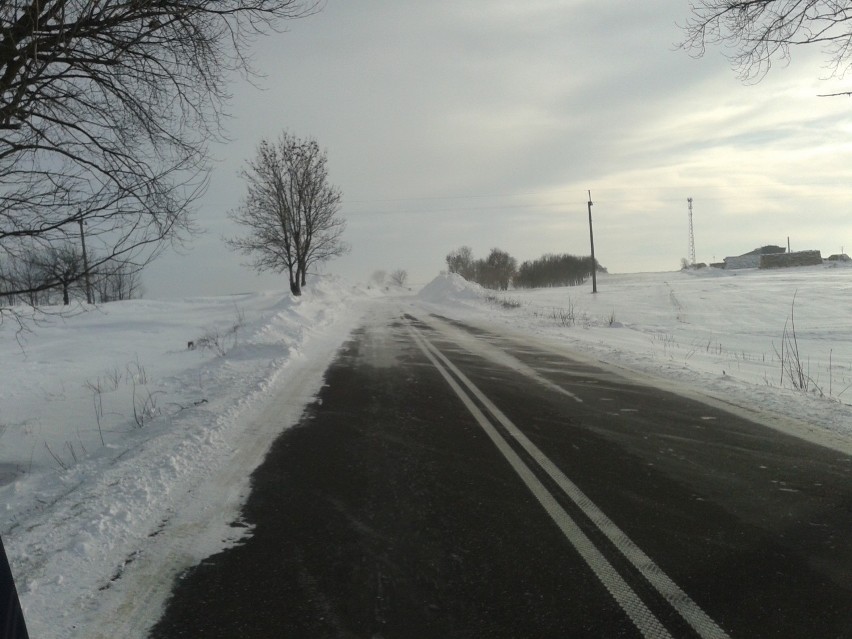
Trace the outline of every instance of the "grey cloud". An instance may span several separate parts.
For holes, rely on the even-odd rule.
[[[262,136],[274,136],[282,129],[316,137],[329,153],[331,177],[343,190],[353,253],[329,268],[362,280],[377,268],[407,267],[416,281],[436,274],[448,249],[470,243],[480,254],[499,244],[522,260],[550,250],[585,251],[584,200],[587,187],[600,195],[601,260],[616,270],[675,268],[685,249],[685,197],[702,198],[703,247],[725,246],[724,234],[735,219],[748,245],[773,223],[759,212],[771,209],[793,227],[793,212],[805,204],[830,225],[820,236],[827,242],[852,230],[834,215],[835,203],[848,196],[843,170],[852,158],[852,149],[841,146],[836,130],[852,134],[849,106],[804,98],[792,89],[813,77],[811,70],[788,69],[751,88],[739,84],[718,50],[697,61],[672,46],[681,37],[676,22],[685,18],[689,7],[678,0],[649,0],[644,2],[456,0],[413,2],[329,0],[321,14],[289,24],[289,32],[259,40],[255,57],[264,91],[243,82],[234,84],[230,143],[215,149],[222,160],[214,172],[212,186],[199,211],[200,223],[226,231],[225,211],[236,204],[243,187],[236,173]],[[199,243],[195,259],[206,269],[225,248],[213,240]],[[238,269],[227,259],[230,281],[269,282]],[[766,208],[761,198],[782,194],[785,198]]]

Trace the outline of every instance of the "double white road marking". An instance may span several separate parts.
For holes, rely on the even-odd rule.
[[[671,634],[541,482],[490,420],[473,400],[475,398],[567,496],[597,527],[634,567],[689,624],[702,639],[722,639],[730,637],[622,531],[570,480],[441,352],[418,330],[409,323],[409,329],[415,341],[429,360],[437,369],[522,480],[644,637],[651,639],[672,638]]]

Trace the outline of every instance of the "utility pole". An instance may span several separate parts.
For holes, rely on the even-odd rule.
[[[85,241],[84,224],[82,212],[80,212],[78,219],[80,230],[84,271],[84,278],[86,294],[86,299],[88,304],[93,304],[92,294],[89,276],[89,270],[86,246]]]
[[[591,209],[593,204],[589,189],[588,194],[588,211],[590,235],[591,255],[592,267],[593,293],[597,293],[596,276],[596,264],[594,246],[594,241]]]
[[[688,204],[689,230],[689,241],[688,250],[689,264],[694,267],[696,263],[695,248],[693,226],[693,210],[692,206],[693,200],[692,196],[687,198]]]

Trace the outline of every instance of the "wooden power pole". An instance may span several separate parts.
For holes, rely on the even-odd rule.
[[[589,197],[588,202],[588,211],[589,223],[590,237],[591,253],[592,267],[593,293],[597,293],[596,276],[596,264],[594,246],[594,242],[592,218],[592,213],[591,211],[593,203],[589,189],[588,193]]]
[[[90,281],[88,259],[85,241],[84,224],[82,213],[81,213],[77,220],[79,224],[82,248],[82,252],[84,271],[84,276],[86,299],[88,304],[93,304],[93,299]]]

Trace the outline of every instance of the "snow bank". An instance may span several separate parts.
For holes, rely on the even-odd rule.
[[[485,297],[485,290],[478,284],[467,281],[459,275],[452,273],[443,273],[427,284],[416,296],[422,301],[437,303],[464,300],[480,300]]]
[[[17,582],[31,636],[45,638],[136,636],[145,629],[121,627],[128,613],[126,572],[146,574],[138,567],[149,564],[150,587],[133,586],[143,620],[156,622],[158,600],[174,571],[233,543],[245,530],[232,527],[251,473],[279,432],[295,420],[322,382],[321,372],[358,319],[360,293],[336,281],[325,281],[296,299],[288,293],[260,293],[169,302],[142,300],[106,304],[96,310],[36,326],[20,346],[13,323],[0,324],[0,356],[14,375],[4,375],[0,411],[0,490],[3,507],[0,528]],[[291,381],[290,395],[273,417],[257,425],[258,412]],[[138,593],[158,591],[149,603]]]

